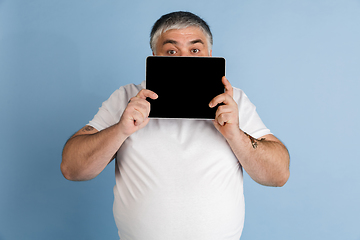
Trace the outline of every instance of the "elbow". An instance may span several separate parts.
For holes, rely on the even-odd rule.
[[[253,180],[254,180],[258,183],[264,186],[273,187],[283,187],[289,179],[290,173],[288,170],[281,173],[273,174],[264,178],[257,178],[259,179],[253,178]]]
[[[82,173],[78,170],[82,170],[80,168],[76,167],[77,165],[73,158],[66,150],[66,145],[65,145],[62,156],[62,161],[60,165],[60,168],[61,172],[65,179],[72,181],[81,181],[81,175]]]
[[[67,162],[63,160],[60,166],[60,168],[61,172],[65,179],[72,181],[85,181],[93,179],[97,175],[92,175],[88,173],[85,169],[75,168],[75,169],[71,166],[65,163]]]
[[[61,172],[65,179],[72,181],[75,181],[76,179],[74,175],[70,170],[68,166],[63,162],[62,162],[60,166],[60,168]]]
[[[287,182],[290,176],[290,171],[288,169],[283,173],[279,175],[281,176],[278,176],[277,180],[273,186],[276,187],[283,187]]]
[[[80,173],[76,171],[63,160],[60,166],[60,168],[61,172],[65,179],[72,181],[78,181],[87,180],[81,178],[81,173]]]
[[[71,165],[68,163],[71,163],[67,149],[68,142],[67,142],[64,147],[62,154],[62,161],[60,165],[60,169],[62,174],[64,178],[71,181],[75,181],[75,177],[73,172],[72,169]]]
[[[290,175],[290,171],[287,169],[281,172],[273,173],[266,178],[260,180],[260,178],[257,182],[262,185],[272,187],[282,187],[286,184],[288,180]]]
[[[285,164],[280,168],[279,169],[280,171],[278,172],[277,179],[275,186],[276,187],[283,187],[287,182],[290,176],[290,171],[289,167],[290,163],[290,159],[289,157],[288,150],[283,162],[287,163]]]

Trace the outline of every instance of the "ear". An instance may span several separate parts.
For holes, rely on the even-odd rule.
[[[212,56],[212,50],[210,50],[209,55],[211,58]]]
[[[156,53],[152,52],[152,55],[155,56],[155,54]]]

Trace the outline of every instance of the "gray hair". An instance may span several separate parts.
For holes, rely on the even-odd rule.
[[[208,25],[205,21],[196,15],[192,13],[188,12],[178,11],[179,12],[174,12],[164,15],[156,21],[152,28],[150,36],[150,46],[152,51],[156,54],[156,46],[158,39],[160,35],[169,30],[176,29],[183,29],[192,26],[199,27],[203,32],[207,38],[209,51],[212,49],[213,41],[212,34]]]

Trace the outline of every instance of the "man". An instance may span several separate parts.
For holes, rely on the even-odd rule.
[[[234,88],[224,76],[222,80],[225,88],[225,93],[215,96],[209,104],[211,108],[219,105],[214,121],[196,120],[149,119],[150,105],[146,98],[156,99],[161,96],[145,88],[145,81],[139,85],[129,84],[118,89],[105,101],[92,121],[69,139],[64,148],[61,169],[66,179],[74,180],[87,180],[96,177],[116,156],[116,185],[114,189],[114,216],[121,239],[141,240],[146,239],[207,239],[240,239],[244,220],[244,206],[242,168],[258,183],[269,186],[283,186],[289,177],[289,156],[286,148],[264,125],[256,112],[255,107],[240,89]],[[208,26],[200,17],[188,12],[175,12],[163,16],[154,24],[151,34],[150,44],[154,55],[163,56],[212,56],[212,35]],[[169,91],[172,91],[172,85],[169,81]],[[184,98],[192,97],[184,93]]]

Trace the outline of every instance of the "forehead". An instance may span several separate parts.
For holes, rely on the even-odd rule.
[[[171,29],[164,32],[160,35],[159,39],[158,44],[170,39],[172,39],[180,41],[191,41],[195,39],[200,39],[204,40],[205,43],[206,41],[206,36],[202,30],[198,27],[193,26],[180,29]]]

